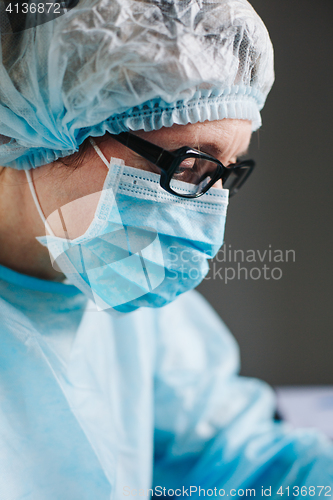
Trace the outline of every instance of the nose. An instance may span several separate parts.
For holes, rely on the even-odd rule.
[[[220,178],[213,186],[214,188],[223,189],[222,181]]]

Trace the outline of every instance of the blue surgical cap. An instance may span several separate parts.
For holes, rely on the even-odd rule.
[[[274,80],[272,44],[264,24],[249,3],[245,0],[80,0],[76,6],[57,18],[34,27],[26,28],[18,33],[10,32],[10,23],[6,21],[5,11],[1,12],[0,36],[0,165],[20,169],[34,168],[73,154],[88,136],[103,136],[106,131],[117,134],[125,130],[155,130],[175,124],[185,124],[230,118],[251,120],[253,131],[261,125],[260,112]]]

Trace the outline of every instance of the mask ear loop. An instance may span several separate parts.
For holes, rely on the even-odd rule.
[[[89,137],[89,141],[92,146],[105,165],[106,165],[109,170],[110,170],[110,162],[108,162],[106,158],[100,149],[95,142],[93,138]]]
[[[112,206],[116,205],[115,196],[117,192],[123,169],[124,164],[123,160],[119,159],[112,158],[108,161],[101,150],[97,145],[92,137],[89,137],[89,141],[92,146],[97,154],[103,162],[108,168],[108,175],[111,175],[109,184],[105,189],[106,194],[105,201],[108,205],[108,206],[111,211]]]
[[[30,170],[25,170],[25,172],[28,182],[30,191],[37,210],[43,223],[44,223],[45,227],[51,236],[55,236],[45,217],[45,216],[41,208],[40,203],[38,199],[33,181]]]

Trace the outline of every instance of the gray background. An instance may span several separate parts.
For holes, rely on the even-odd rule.
[[[333,237],[332,233],[333,139],[333,56],[333,1],[328,0],[252,0],[252,4],[268,27],[275,49],[276,81],[262,114],[264,126],[253,137],[250,153],[257,161],[257,170],[248,184],[230,203],[227,220],[225,243],[235,249],[263,251],[268,248],[285,250],[294,249],[296,253],[296,263],[258,263],[246,264],[249,270],[253,267],[280,267],[283,272],[282,280],[236,280],[226,283],[218,278],[204,281],[198,288],[220,314],[240,344],[242,364],[242,374],[259,377],[274,385],[283,384],[333,384],[333,320],[332,259]],[[237,263],[215,263],[219,267],[235,267]]]

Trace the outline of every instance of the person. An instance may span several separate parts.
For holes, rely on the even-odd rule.
[[[234,196],[255,167],[252,160],[239,161],[248,149],[252,132],[261,126],[260,111],[274,80],[273,52],[267,29],[247,0],[82,0],[54,19],[42,18],[30,10],[17,27],[5,8],[1,14],[0,79],[0,241],[0,397],[0,498],[8,500],[98,500],[140,496],[170,497],[333,496],[333,446],[316,431],[291,429],[284,423],[275,421],[273,391],[261,381],[238,376],[239,363],[238,346],[218,316],[194,289],[208,271],[207,260],[215,255],[222,243],[229,194]]]

